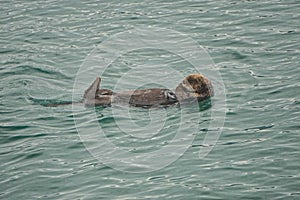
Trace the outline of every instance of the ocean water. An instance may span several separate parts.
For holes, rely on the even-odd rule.
[[[251,1],[101,1],[38,1],[1,1],[0,15],[1,21],[0,73],[1,79],[0,96],[1,100],[0,141],[0,199],[300,199],[300,135],[300,92],[299,88],[300,76],[300,4],[297,0]],[[102,77],[101,87],[119,90],[164,86],[174,88],[182,76],[195,72],[200,72],[214,80],[217,94],[209,101],[183,108],[176,107],[147,109],[122,106],[87,108],[79,104],[54,107],[44,106],[50,103],[60,103],[81,100],[84,91],[97,75]],[[198,54],[189,41],[202,47],[210,55]],[[183,55],[191,59],[198,59],[197,66]]]

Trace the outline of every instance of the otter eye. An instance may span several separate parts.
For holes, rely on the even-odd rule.
[[[165,93],[167,97],[168,100],[172,100],[176,101],[177,99],[176,95],[174,95],[176,94],[171,91],[166,91]]]

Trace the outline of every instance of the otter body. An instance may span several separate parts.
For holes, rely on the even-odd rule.
[[[174,93],[168,89],[158,88],[130,91],[114,92],[110,90],[106,89],[100,89],[101,78],[97,77],[90,87],[85,91],[84,97],[84,101],[83,101],[86,106],[107,106],[113,104],[128,104],[134,106],[141,107],[164,106],[171,105],[180,102],[196,101],[201,101],[211,97],[214,95],[213,88],[210,80],[204,76],[200,74],[192,74],[184,78],[184,79],[176,88]]]

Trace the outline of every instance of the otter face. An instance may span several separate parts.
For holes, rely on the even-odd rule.
[[[175,90],[175,93],[179,101],[191,101],[195,100],[199,101],[204,100],[210,97],[214,96],[214,93],[211,81],[207,78],[204,76],[200,74],[192,74],[186,77],[185,77],[183,81],[179,84]]]

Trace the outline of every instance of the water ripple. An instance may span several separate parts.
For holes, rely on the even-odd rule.
[[[295,199],[299,196],[299,110],[299,40],[300,36],[299,17],[299,1],[205,1],[147,1],[120,1],[100,2],[80,1],[72,2],[51,0],[46,3],[39,1],[1,1],[1,25],[0,69],[1,73],[0,102],[1,117],[0,122],[0,160],[0,197],[4,199],[35,199],[39,198],[56,199],[191,199]],[[209,148],[202,144],[205,134],[209,134],[210,110],[214,105],[201,104],[200,130],[190,148],[175,162],[159,171],[143,174],[132,174],[120,172],[104,165],[89,154],[76,131],[73,114],[82,121],[77,126],[88,127],[91,122],[96,122],[107,131],[106,135],[115,145],[132,152],[139,153],[154,151],[167,144],[170,139],[174,138],[173,130],[177,128],[178,120],[176,109],[171,108],[167,117],[169,121],[163,132],[152,137],[141,139],[119,131],[111,112],[111,108],[96,108],[97,119],[89,119],[92,111],[89,107],[78,113],[72,113],[72,106],[52,107],[41,106],[50,103],[71,102],[73,81],[81,64],[94,47],[116,33],[144,25],[150,27],[162,27],[179,31],[189,36],[207,49],[216,63],[216,70],[220,70],[226,88],[227,108],[226,121],[222,134],[212,152],[200,161],[198,157],[199,150]],[[177,56],[168,54],[160,50],[144,51],[131,52],[118,58],[104,75],[105,79],[104,87],[111,88],[122,73],[141,65],[146,61],[150,65],[164,67],[171,66],[180,72],[189,73],[188,63]],[[146,110],[132,109],[132,119],[146,126],[149,120]],[[119,116],[118,120],[127,122],[130,118]],[[135,84],[128,80],[127,87]],[[82,94],[77,94],[78,101],[82,98]]]

